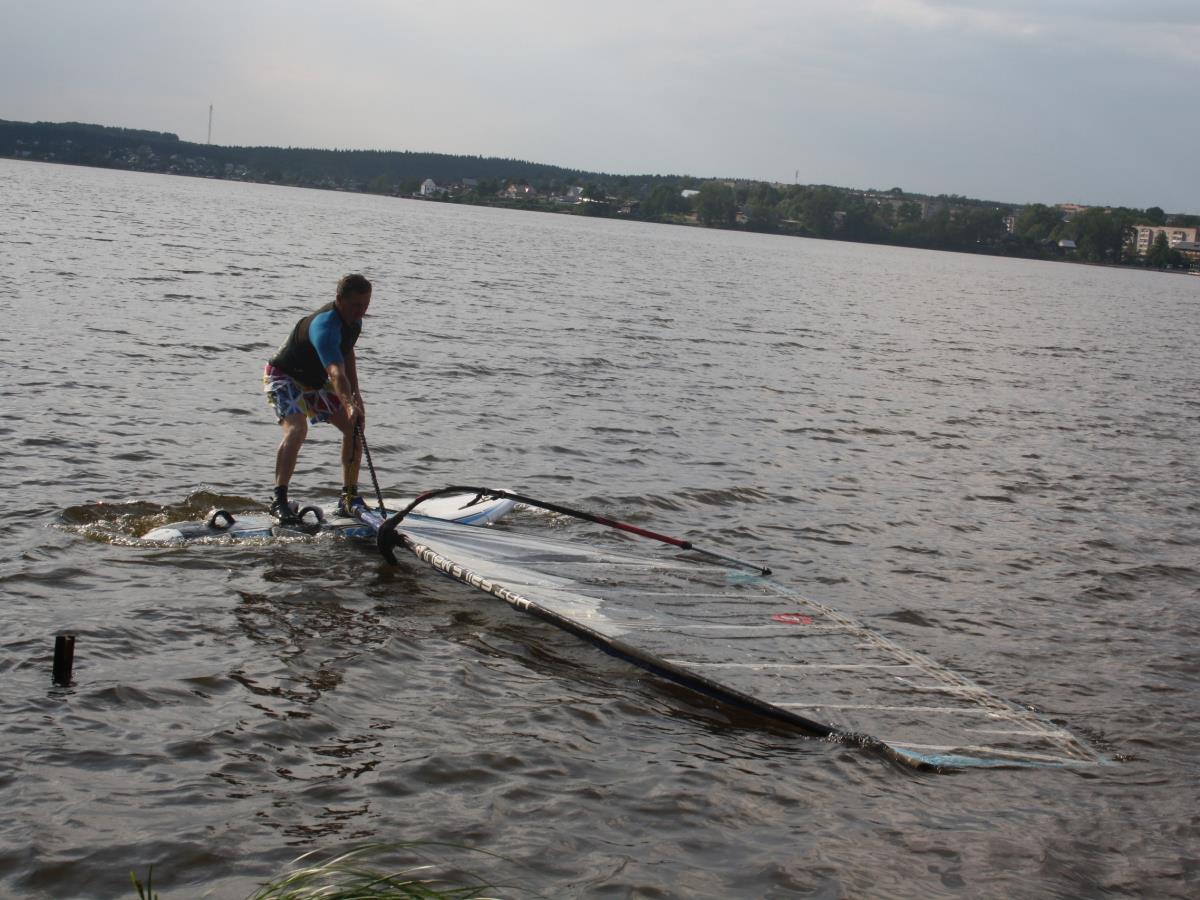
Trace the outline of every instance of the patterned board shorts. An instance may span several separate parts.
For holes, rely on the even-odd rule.
[[[267,363],[264,370],[263,380],[267,403],[274,409],[279,421],[298,412],[304,415],[314,424],[330,421],[331,415],[342,409],[342,404],[334,392],[323,387],[317,390],[308,390],[285,372]]]

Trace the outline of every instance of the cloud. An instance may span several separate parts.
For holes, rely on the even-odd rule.
[[[848,7],[857,7],[870,21],[891,23],[928,36],[989,37],[1041,40],[1048,50],[1057,47],[1069,54],[1083,45],[1117,56],[1137,58],[1147,63],[1156,61],[1177,62],[1190,65],[1200,61],[1200,4],[1190,0],[1145,0],[1137,4],[1106,0],[912,0],[847,0]]]
[[[981,24],[1004,22],[1022,22],[1036,26],[1041,23],[1055,23],[1060,26],[1089,27],[1098,23],[1160,25],[1176,27],[1200,24],[1200,8],[1191,0],[1141,0],[1137,4],[1124,0],[864,0],[864,4],[879,12],[938,25],[954,23]]]
[[[1042,24],[1019,9],[1004,9],[992,4],[982,8],[966,3],[938,2],[934,0],[868,0],[862,5],[869,19],[879,22],[891,22],[915,30],[929,32],[957,32],[967,34],[988,34],[1018,37],[1032,37],[1042,32]]]

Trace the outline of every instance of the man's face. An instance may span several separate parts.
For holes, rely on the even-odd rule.
[[[336,299],[336,305],[343,318],[352,323],[361,321],[365,315],[369,306],[372,294],[368,291],[360,294],[348,294]]]

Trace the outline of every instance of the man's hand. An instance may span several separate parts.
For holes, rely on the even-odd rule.
[[[366,422],[365,405],[360,394],[355,391],[352,395],[352,401],[348,408],[352,427],[357,425],[365,430]]]

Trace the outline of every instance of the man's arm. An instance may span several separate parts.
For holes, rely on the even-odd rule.
[[[331,363],[327,369],[334,392],[350,415],[353,422],[356,417],[360,423],[364,418],[364,410],[361,398],[358,394],[357,387],[357,376],[352,353],[344,361]]]
[[[350,383],[351,390],[360,403],[362,400],[358,380],[355,350],[351,348],[345,359],[347,377]]]

